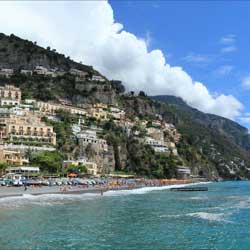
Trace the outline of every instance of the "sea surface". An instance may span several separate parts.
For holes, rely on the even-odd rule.
[[[244,181],[240,182],[228,182],[203,184],[209,187],[209,192],[176,192],[170,191],[166,188],[148,188],[126,191],[111,191],[103,195],[97,194],[83,194],[79,195],[61,194],[35,196],[27,195],[21,197],[0,199],[0,250],[45,249],[62,250],[66,249],[107,250],[193,250],[210,249],[223,250],[227,249],[240,250],[250,250],[250,182]]]

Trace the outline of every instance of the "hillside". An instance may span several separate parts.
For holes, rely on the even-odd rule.
[[[103,103],[110,105],[115,105],[125,111],[126,115],[136,125],[131,129],[136,132],[141,131],[134,120],[151,122],[161,116],[166,123],[172,123],[181,134],[181,140],[176,144],[179,155],[166,157],[154,152],[149,145],[145,145],[141,142],[145,134],[141,130],[142,138],[126,134],[122,125],[114,125],[112,121],[102,124],[94,122],[94,125],[102,126],[105,133],[101,137],[106,138],[112,149],[110,154],[114,154],[116,170],[130,171],[147,176],[162,177],[174,177],[176,172],[176,166],[183,165],[191,168],[193,175],[202,176],[212,179],[220,177],[228,179],[250,178],[250,174],[248,170],[250,157],[249,155],[250,141],[247,129],[234,122],[222,117],[201,112],[188,106],[182,99],[172,96],[157,96],[149,98],[142,92],[137,96],[133,94],[123,94],[125,89],[120,81],[110,81],[92,67],[75,62],[69,58],[49,48],[45,49],[32,42],[17,37],[13,35],[9,36],[0,33],[0,68],[14,69],[14,73],[9,77],[0,76],[0,85],[13,84],[22,90],[23,98],[33,98],[44,101],[66,101],[75,106],[83,106],[87,104]],[[53,75],[39,74],[28,75],[22,74],[20,70],[33,70],[37,65],[62,73]],[[59,149],[63,152],[67,137],[71,132],[64,133],[58,127],[57,136],[64,135],[58,141],[64,141]],[[80,70],[87,74],[87,77],[79,77],[71,73],[71,69]],[[67,153],[70,154],[71,149],[76,147],[72,144]],[[71,126],[70,121],[66,129]],[[102,80],[96,80],[99,76]]]
[[[210,129],[213,129],[226,136],[229,140],[246,150],[250,150],[250,137],[246,128],[233,121],[216,115],[204,113],[196,109],[189,106],[180,98],[173,96],[164,95],[162,96],[156,96],[150,97],[154,100],[158,101],[163,102],[177,109],[181,113],[186,116],[187,116],[192,120]]]
[[[5,77],[0,77],[0,85],[14,82],[16,86],[20,87],[24,94],[24,97],[34,98],[45,101],[52,100],[65,99],[75,104],[80,105],[86,103],[90,103],[101,102],[109,104],[116,104],[116,93],[125,90],[119,81],[109,81],[91,66],[84,65],[80,63],[75,62],[69,58],[49,48],[45,49],[30,41],[22,39],[14,35],[7,36],[3,34],[0,34],[0,68],[14,69],[14,75],[6,79]],[[34,70],[36,66],[41,66],[53,71],[49,73],[59,72],[56,77],[52,77],[45,75],[28,75],[20,74],[21,70]],[[91,76],[103,77],[103,81],[98,81],[77,77],[69,73],[71,69],[79,70]]]

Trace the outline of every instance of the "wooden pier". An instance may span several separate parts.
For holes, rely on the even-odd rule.
[[[197,191],[208,191],[208,187],[178,187],[180,188],[176,187],[178,188],[172,188],[169,190],[174,191],[186,191],[190,192]]]

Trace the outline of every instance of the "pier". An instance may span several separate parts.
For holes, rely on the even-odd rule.
[[[190,192],[197,191],[208,191],[208,187],[178,187],[180,188],[176,187],[178,188],[171,188],[170,191],[186,191]]]

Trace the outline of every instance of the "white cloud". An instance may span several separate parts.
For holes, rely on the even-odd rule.
[[[226,53],[228,53],[233,52],[237,50],[237,47],[234,45],[230,45],[232,46],[228,46],[221,49],[221,52]]]
[[[242,87],[244,87],[246,89],[250,89],[250,75],[245,77],[244,77],[241,82]]]
[[[234,68],[234,66],[230,65],[224,65],[220,67],[215,71],[216,74],[224,76],[222,75],[226,75],[232,72]]]
[[[235,44],[236,43],[236,39],[235,35],[231,34],[230,34],[228,35],[227,35],[221,38],[220,41],[221,44],[225,45],[221,50],[222,53],[228,53],[233,52],[237,50],[237,48]]]
[[[183,60],[187,62],[200,63],[207,63],[211,61],[211,56],[198,54],[190,53],[184,57],[183,56]]]
[[[190,105],[203,111],[224,116],[232,119],[239,115],[242,105],[237,99],[230,95],[222,95],[213,96],[208,90],[204,84],[195,81],[180,67],[173,67],[166,63],[166,59],[161,50],[156,50],[149,51],[146,42],[133,34],[123,29],[123,25],[115,22],[112,8],[109,3],[104,1],[64,2],[10,2],[0,2],[0,31],[8,34],[13,33],[26,39],[36,41],[43,46],[49,46],[56,49],[61,52],[69,55],[76,60],[93,66],[111,79],[121,79],[129,90],[144,90],[150,95],[168,94],[182,97]],[[202,61],[201,56],[198,61]]]
[[[239,117],[238,120],[245,123],[250,123],[250,117]]]
[[[226,45],[234,44],[236,40],[235,35],[234,34],[231,34],[227,35],[223,37],[220,39],[220,43]]]

